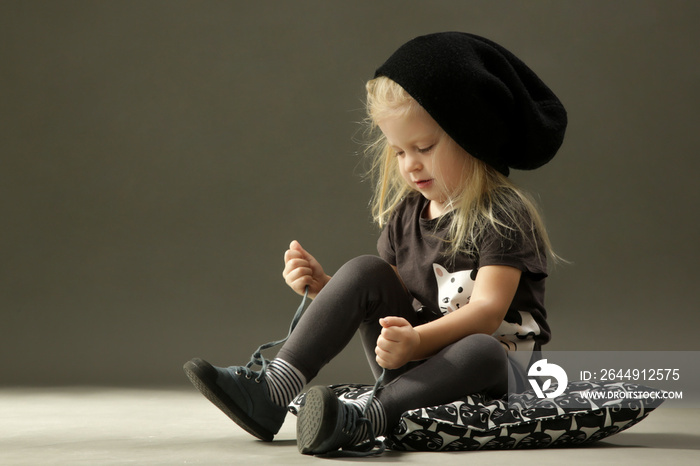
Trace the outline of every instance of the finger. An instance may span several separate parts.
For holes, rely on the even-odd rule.
[[[401,317],[393,316],[389,316],[380,319],[380,325],[385,328],[394,327],[398,327],[411,326],[411,324],[405,319]]]
[[[399,343],[404,340],[404,332],[401,330],[406,327],[390,327],[386,328],[383,328],[380,335],[387,341],[393,343]]]
[[[287,262],[292,259],[296,259],[297,258],[301,259],[305,257],[304,256],[300,251],[291,249],[289,249],[285,252],[284,257],[284,261]]]
[[[301,258],[290,258],[290,260],[286,262],[285,266],[289,271],[299,268],[305,268],[312,269],[311,265],[308,260]]]
[[[375,358],[379,364],[379,361],[386,362],[387,360],[388,353],[378,347],[375,348],[375,353],[376,357]],[[381,362],[380,365],[382,365]]]
[[[292,282],[291,287],[296,291],[299,293],[303,292],[307,286],[311,286],[312,284],[312,278],[309,276],[303,276]]]
[[[291,289],[292,288],[296,292],[302,295],[304,291],[307,286],[310,287],[313,283],[312,277],[306,275],[293,279],[289,279],[285,281]]]
[[[286,261],[283,271],[283,277],[287,278],[287,276],[297,271],[301,270],[305,274],[313,275],[313,270],[309,263],[302,259],[293,259],[287,262]]]
[[[298,241],[293,241],[289,248],[300,253],[302,257],[309,261],[310,263],[314,264],[319,265],[314,256],[312,255],[306,250],[302,247]]]
[[[297,240],[293,240],[290,244],[290,250],[295,251],[299,253],[303,256],[309,255],[308,254],[308,253],[301,245]]]
[[[386,353],[390,353],[393,345],[395,343],[389,340],[388,340],[382,336],[380,336],[377,340],[377,342],[375,348],[375,353],[376,355],[378,351],[382,351]]]
[[[378,355],[375,359],[378,365],[383,368],[386,369],[390,370],[394,369],[398,369],[400,366],[395,363],[394,361],[385,359],[379,356]]]
[[[312,281],[311,269],[303,267],[287,270],[284,275],[285,281],[290,284],[299,280],[303,279],[307,285]]]
[[[385,361],[380,357],[376,355],[375,360],[380,367],[387,369]]]

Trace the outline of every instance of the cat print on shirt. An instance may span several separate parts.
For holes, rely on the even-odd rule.
[[[448,272],[445,268],[438,264],[434,263],[433,267],[437,282],[438,288],[439,306],[443,315],[450,313],[469,303],[473,289],[474,283],[472,276],[472,270],[465,270],[452,273]]]
[[[523,345],[529,349],[534,343],[534,337],[541,333],[540,327],[536,322],[530,312],[517,311],[517,313],[509,312],[508,318],[513,321],[511,322],[504,320],[493,335],[497,338],[511,351],[519,350]]]
[[[453,312],[469,303],[473,289],[476,270],[464,270],[451,273],[439,264],[434,263],[433,267],[438,287],[439,306],[443,315]],[[534,337],[540,334],[541,330],[530,312],[511,310],[508,314],[508,321],[504,320],[493,335],[510,351],[516,351],[525,349],[531,351],[534,346]]]

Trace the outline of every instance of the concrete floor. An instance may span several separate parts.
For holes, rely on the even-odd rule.
[[[367,459],[322,459],[300,455],[297,451],[294,436],[295,417],[290,415],[273,443],[264,443],[256,440],[240,429],[193,389],[180,390],[63,388],[59,389],[16,389],[0,389],[0,465],[117,465],[128,464],[151,465],[200,464],[210,465],[229,464],[279,464],[286,465],[360,461],[384,463],[432,464],[438,462],[443,466],[466,463],[483,465],[528,464],[538,465],[617,464],[652,465],[670,463],[677,465],[700,465],[700,409],[659,408],[640,424],[607,440],[586,448],[524,451],[494,451],[438,453],[412,452],[387,452],[383,457]]]

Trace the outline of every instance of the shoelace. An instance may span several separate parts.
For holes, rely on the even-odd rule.
[[[343,403],[347,413],[345,429],[350,433],[361,424],[367,424],[368,441],[320,456],[337,457],[363,457],[382,454],[386,448],[383,441],[377,439],[374,433],[373,425],[367,416],[367,412],[379,388],[383,382],[386,370],[384,368],[381,375],[376,381],[364,407],[361,412],[356,407]],[[262,351],[284,343],[289,339],[306,309],[309,289],[307,285],[301,302],[292,319],[287,336],[281,340],[269,342],[259,346],[253,353],[249,362],[244,366],[238,368],[239,371],[243,371],[247,378],[255,377],[256,382],[261,382],[265,375],[270,361],[262,355]],[[261,366],[260,370],[256,371],[251,368],[256,365]]]
[[[253,353],[249,362],[244,366],[238,368],[238,371],[242,371],[248,379],[255,377],[256,382],[261,382],[264,378],[270,361],[262,356],[262,351],[284,343],[289,339],[293,331],[297,325],[303,314],[307,305],[309,289],[307,285],[302,300],[293,317],[287,336],[281,340],[266,343],[258,347]],[[256,365],[261,366],[260,370],[256,371],[251,368]]]

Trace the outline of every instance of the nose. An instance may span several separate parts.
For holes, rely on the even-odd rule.
[[[422,164],[419,158],[418,154],[411,152],[406,152],[404,159],[404,167],[405,171],[410,172],[418,171],[422,169]]]

